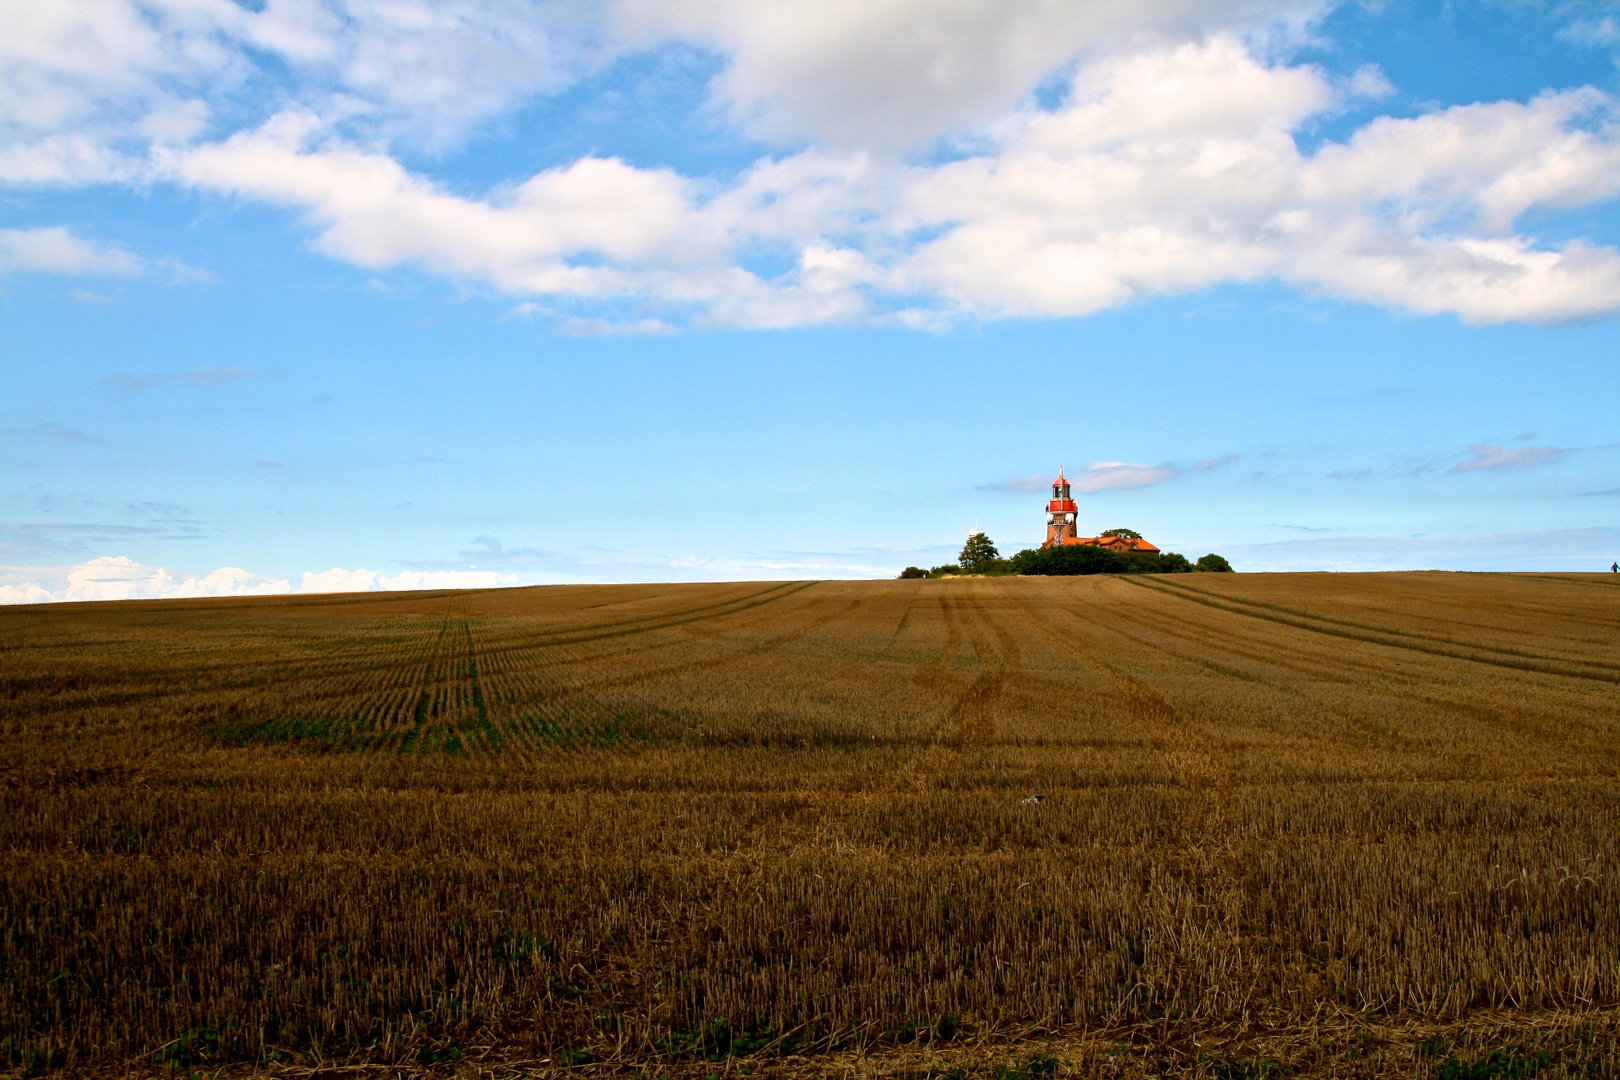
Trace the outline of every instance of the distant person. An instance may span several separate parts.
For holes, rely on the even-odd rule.
[[[1620,560],[1615,562],[1611,563],[1611,573],[1620,574]]]

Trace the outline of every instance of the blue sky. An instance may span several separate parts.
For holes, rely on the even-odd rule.
[[[1008,552],[1041,539],[1043,486],[1061,463],[1080,489],[1084,528],[1135,527],[1169,551],[1225,553],[1241,569],[1603,569],[1620,554],[1620,5],[1595,3],[1353,4],[1178,0],[1084,5],[973,0],[710,2],[66,0],[46,6],[9,2],[0,76],[0,601],[586,581],[878,576],[950,560],[975,522]]]

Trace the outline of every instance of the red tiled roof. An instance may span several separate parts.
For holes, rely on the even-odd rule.
[[[1083,545],[1103,547],[1109,550],[1155,554],[1160,552],[1159,548],[1144,540],[1121,537],[1066,537],[1063,542],[1064,546],[1072,546]]]

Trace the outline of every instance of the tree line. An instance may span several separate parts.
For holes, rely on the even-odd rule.
[[[928,570],[909,565],[898,576],[903,579],[934,578],[961,574],[1065,576],[1098,574],[1145,573],[1232,572],[1231,564],[1221,555],[1209,553],[1194,562],[1175,552],[1121,554],[1090,545],[1076,545],[1022,550],[1004,559],[986,533],[977,532],[969,537],[955,564],[945,564]],[[1114,529],[1103,532],[1102,537],[1120,536],[1141,539],[1140,534],[1128,529]]]

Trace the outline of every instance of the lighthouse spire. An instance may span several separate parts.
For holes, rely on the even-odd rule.
[[[1074,543],[1077,538],[1077,507],[1071,497],[1071,487],[1066,477],[1062,464],[1052,486],[1052,498],[1048,504],[1046,517],[1047,537],[1043,547],[1060,546]]]

